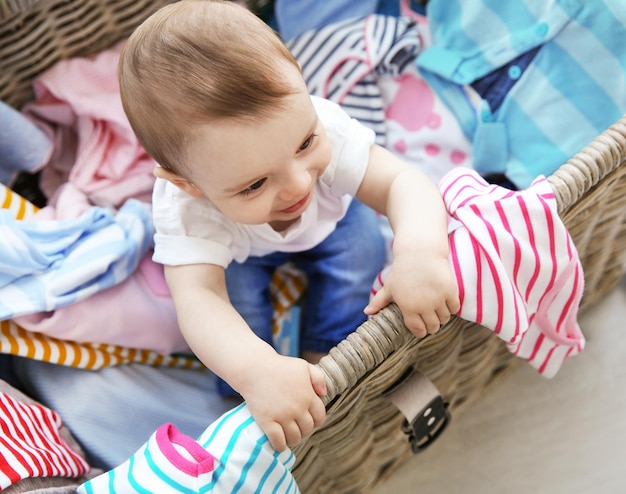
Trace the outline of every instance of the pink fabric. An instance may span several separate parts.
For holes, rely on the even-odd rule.
[[[467,140],[454,116],[421,76],[414,64],[410,64],[401,75],[395,77],[381,76],[378,81],[385,106],[385,120],[387,132],[387,148],[402,159],[417,167],[436,183],[440,181],[447,172],[458,167],[473,168],[473,163],[471,143]]]
[[[546,179],[539,177],[526,191],[513,191],[486,183],[475,171],[459,168],[448,173],[439,184],[449,215],[461,225],[450,234],[450,260],[459,288],[461,308],[457,315],[469,321],[476,322],[492,330],[505,341],[511,352],[527,361],[546,377],[554,376],[568,357],[579,353],[584,348],[585,340],[576,319],[584,285],[583,270],[575,247],[568,232],[557,214],[555,195]],[[374,294],[384,283],[384,271],[373,288]]]
[[[138,269],[128,278],[120,284],[106,290],[99,292],[84,300],[54,311],[27,315],[14,318],[15,322],[26,330],[43,333],[49,336],[69,341],[102,343],[140,349],[149,349],[165,354],[190,351],[179,329],[175,309],[170,294],[164,295],[165,283],[163,279],[162,266],[154,265],[149,252],[141,261]],[[155,290],[153,287],[156,269],[160,271],[160,280]]]
[[[150,202],[153,180],[152,171],[155,164],[139,144],[126,118],[121,103],[117,78],[117,64],[122,43],[91,58],[76,58],[60,61],[34,81],[35,101],[25,107],[23,112],[47,130],[55,145],[55,153],[42,173],[42,190],[50,197],[60,185],[68,181],[84,192],[93,204],[118,207],[131,197]]]

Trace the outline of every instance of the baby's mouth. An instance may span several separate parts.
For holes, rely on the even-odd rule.
[[[297,211],[303,207],[308,201],[310,195],[310,191],[299,201],[293,205],[289,207],[279,211],[279,213],[288,214],[293,213]]]

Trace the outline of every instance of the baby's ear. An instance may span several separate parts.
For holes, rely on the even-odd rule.
[[[166,180],[170,182],[193,197],[202,197],[203,195],[201,191],[192,182],[185,178],[171,171],[158,166],[154,169],[153,173],[155,177]]]

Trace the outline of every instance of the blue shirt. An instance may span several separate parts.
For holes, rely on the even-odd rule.
[[[504,173],[518,188],[526,188],[538,175],[549,175],[626,112],[626,3],[621,0],[520,0],[513,2],[498,0],[430,0],[427,9],[433,44],[419,55],[416,63],[422,75],[455,114],[474,149],[475,168],[483,174]]]

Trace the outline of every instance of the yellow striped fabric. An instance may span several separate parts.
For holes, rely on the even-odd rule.
[[[304,273],[291,265],[287,264],[278,269],[274,274],[270,283],[270,293],[272,298],[273,314],[273,333],[275,337],[280,333],[289,310],[305,291],[307,279]]]
[[[21,196],[2,184],[0,184],[0,198],[1,208],[6,209],[12,212],[14,218],[20,220],[29,218],[39,209]]]
[[[193,368],[198,368],[202,366],[200,362],[190,356],[164,355],[148,349],[136,349],[113,345],[94,343],[78,343],[49,337],[41,333],[29,332],[11,321],[0,321],[0,353],[6,353],[52,363],[91,370],[99,369],[109,366],[136,363],[158,366]]]

